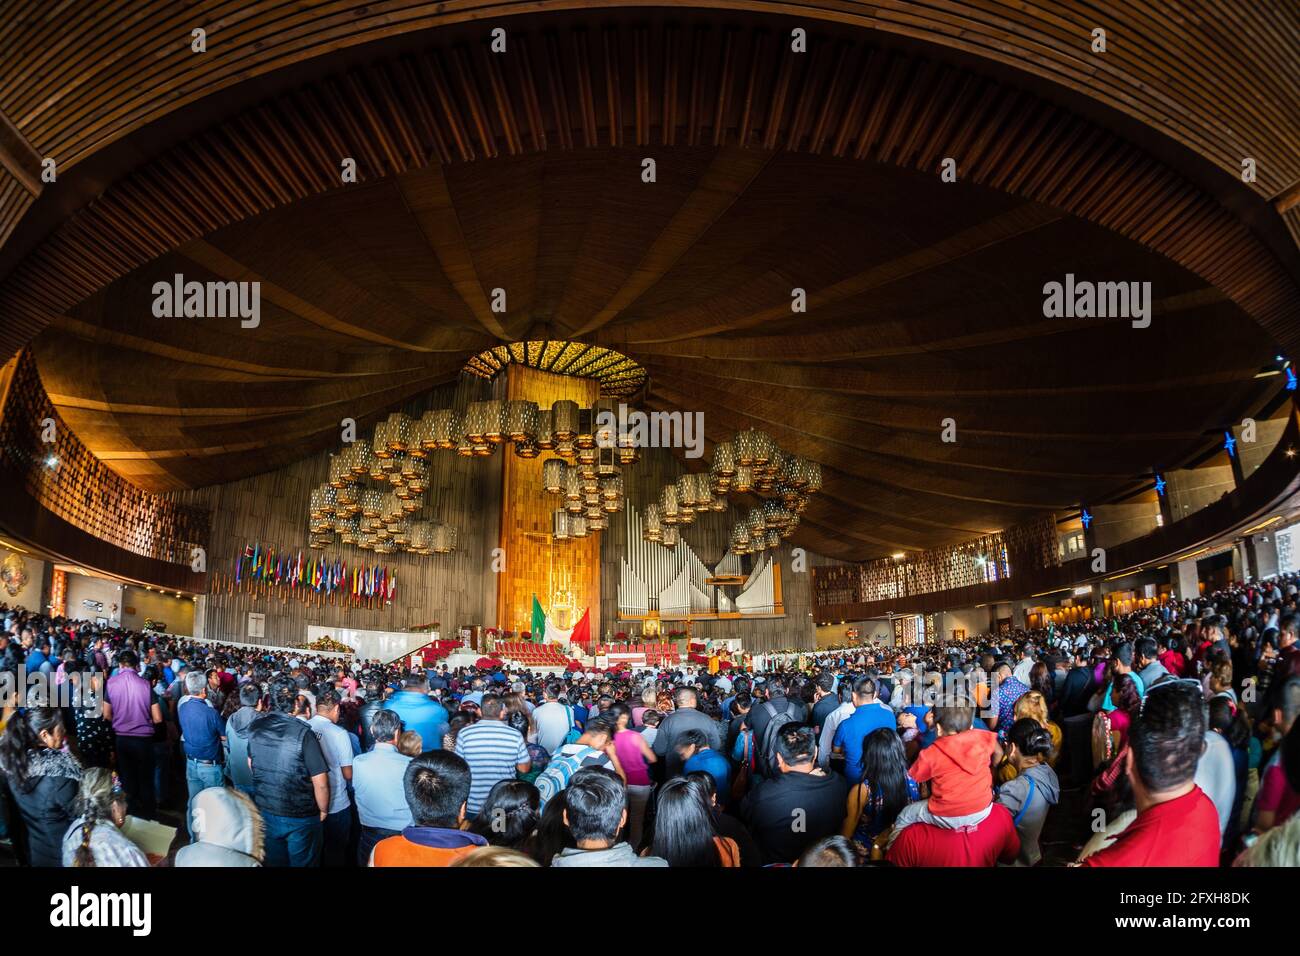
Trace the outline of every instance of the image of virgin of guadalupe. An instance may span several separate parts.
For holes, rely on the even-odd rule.
[[[29,582],[30,578],[24,559],[16,554],[10,554],[0,565],[0,579],[8,595],[12,597],[17,596],[26,586]]]

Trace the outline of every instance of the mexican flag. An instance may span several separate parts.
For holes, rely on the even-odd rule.
[[[533,642],[541,643],[544,638],[546,622],[546,617],[538,600],[534,593],[533,597],[532,620],[531,629]]]
[[[591,641],[589,607],[584,613],[578,623],[574,628],[570,637],[570,641],[585,648]]]

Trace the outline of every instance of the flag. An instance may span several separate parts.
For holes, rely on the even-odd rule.
[[[581,645],[584,647],[591,641],[590,629],[589,608],[583,611],[585,612],[573,630],[570,638],[571,642]]]
[[[546,618],[541,606],[535,594],[533,596],[532,621],[531,627],[532,635],[532,640],[539,643],[543,640],[545,632]]]

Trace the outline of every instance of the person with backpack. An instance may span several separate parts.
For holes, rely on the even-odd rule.
[[[843,820],[848,788],[845,778],[817,767],[816,735],[810,724],[787,723],[777,729],[774,743],[776,775],[760,781],[743,801],[739,814],[759,846],[763,865],[793,863],[809,846],[826,837],[838,834]]]
[[[753,732],[753,742],[755,758],[755,770],[764,777],[773,778],[779,773],[774,760],[774,744],[778,731],[787,724],[805,722],[808,710],[799,698],[787,695],[788,687],[786,682],[781,676],[775,676],[766,682],[767,700],[761,704],[755,704],[750,711],[748,725]]]
[[[696,729],[704,732],[712,749],[721,750],[724,744],[721,725],[698,709],[698,693],[695,687],[683,686],[677,688],[674,694],[674,710],[663,718],[653,744],[653,751],[665,767],[666,779],[683,774],[684,761],[678,751],[682,736],[690,729]]]
[[[1058,802],[1060,791],[1059,781],[1048,760],[1054,749],[1050,735],[1034,718],[1025,717],[1017,720],[1008,733],[1007,759],[1017,771],[1017,775],[997,789],[997,801],[1012,813],[1014,825],[1020,838],[1020,852],[1015,865],[1036,866],[1042,857],[1039,840],[1048,811]]]
[[[616,772],[626,787],[626,775],[617,757],[614,744],[617,722],[610,715],[596,715],[589,719],[584,730],[575,742],[562,744],[552,755],[546,770],[538,776],[535,782],[539,792],[539,811],[544,811],[547,802],[565,789],[576,772],[589,767],[599,767]]]

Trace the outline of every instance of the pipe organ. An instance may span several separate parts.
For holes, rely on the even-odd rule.
[[[735,600],[736,609],[742,614],[776,614],[776,577],[774,573],[774,563],[768,553],[759,554],[759,560]]]
[[[627,552],[619,558],[618,610],[620,617],[635,618],[654,616],[664,619],[742,615],[765,615],[782,614],[778,580],[770,554],[763,553],[734,600],[719,586],[707,583],[711,578],[723,576],[738,577],[744,573],[740,556],[728,551],[713,571],[707,567],[683,539],[673,549],[644,539],[642,516],[629,501],[625,509]]]

